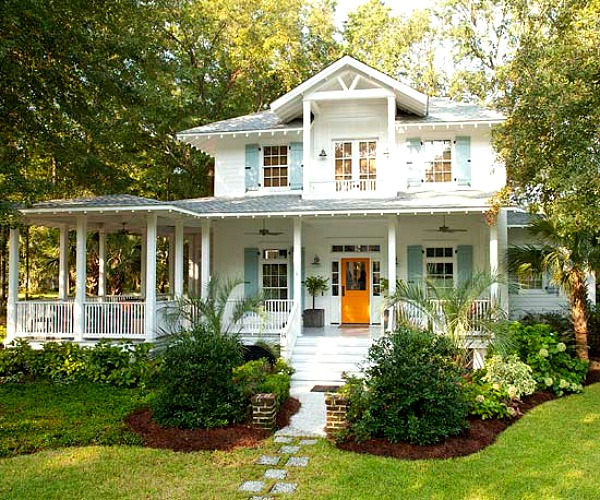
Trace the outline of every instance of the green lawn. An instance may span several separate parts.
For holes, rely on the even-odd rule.
[[[600,443],[600,383],[585,389],[583,394],[553,401],[535,409],[504,433],[496,444],[478,454],[456,460],[407,462],[341,452],[324,441],[306,451],[312,458],[308,467],[291,471],[289,480],[300,483],[294,498],[303,499],[328,498],[350,499],[393,498],[495,499],[518,498],[541,498],[596,499],[600,490]],[[136,446],[91,446],[45,451],[34,454],[0,459],[0,498],[90,499],[103,498],[249,498],[236,491],[242,480],[259,479],[263,468],[252,464],[261,453],[275,450],[277,445],[269,440],[260,449],[218,452],[179,453],[141,448]],[[4,442],[11,436],[4,429],[10,421],[32,420],[32,411],[7,412],[5,396],[14,390],[0,387],[1,414],[0,447],[6,449]],[[28,441],[31,434],[42,434],[40,421],[27,431],[25,424],[17,426]],[[109,424],[96,421],[98,427],[119,428],[116,415]],[[128,405],[140,396],[130,397]],[[118,403],[113,403],[113,411],[117,412]],[[68,426],[63,426],[64,432],[71,432]],[[107,392],[107,405],[111,399]]]

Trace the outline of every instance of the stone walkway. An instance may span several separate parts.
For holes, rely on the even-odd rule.
[[[306,467],[309,463],[309,458],[300,454],[303,447],[315,445],[317,441],[316,439],[302,439],[286,436],[276,436],[274,440],[281,445],[277,453],[272,455],[261,455],[254,464],[265,469],[261,480],[247,481],[243,482],[239,487],[239,491],[253,494],[249,499],[258,500],[260,499],[265,500],[273,497],[263,495],[278,494],[293,494],[296,490],[299,484],[285,481],[287,477],[289,468]]]
[[[290,425],[276,432],[274,442],[281,444],[276,454],[270,455],[263,455],[254,463],[265,469],[261,480],[245,481],[240,485],[239,490],[253,495],[248,498],[255,500],[274,498],[268,495],[281,494],[294,494],[299,484],[291,482],[286,482],[290,468],[305,467],[309,465],[309,457],[302,456],[302,449],[307,446],[311,446],[317,443],[317,438],[325,437],[326,412],[324,401],[324,393],[314,393],[309,391],[314,385],[297,384],[293,384],[291,390],[292,397],[296,397],[301,403],[301,410],[291,418]]]

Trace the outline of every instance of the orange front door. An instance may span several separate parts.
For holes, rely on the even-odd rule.
[[[369,267],[369,259],[342,259],[342,323],[347,324],[351,324],[370,323],[370,290]]]

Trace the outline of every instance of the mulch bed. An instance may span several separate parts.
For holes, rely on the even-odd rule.
[[[128,416],[125,421],[131,430],[141,436],[146,446],[153,448],[170,449],[175,451],[190,452],[204,450],[220,450],[227,451],[242,447],[256,447],[265,439],[270,436],[269,432],[254,428],[249,425],[239,424],[223,428],[211,429],[182,429],[162,427],[152,420],[152,411],[148,408],[140,408]],[[277,429],[283,428],[288,425],[292,415],[298,412],[300,408],[300,402],[294,398],[289,398],[282,406],[277,417]]]
[[[405,443],[397,443],[393,444],[383,439],[374,439],[358,443],[351,441],[341,442],[337,444],[340,449],[353,452],[412,460],[425,459],[444,459],[465,456],[481,450],[493,443],[501,432],[518,420],[523,414],[542,403],[554,399],[552,393],[540,392],[524,398],[519,407],[520,414],[516,418],[499,420],[495,419],[482,420],[477,418],[469,418],[469,428],[458,436],[447,439],[445,442],[434,445],[422,446]],[[588,372],[585,385],[600,382],[600,364],[599,367]]]
[[[554,398],[553,394],[541,392],[525,398],[519,406],[520,414],[517,418],[498,420],[493,419],[483,420],[473,418],[469,420],[469,428],[459,436],[453,437],[438,445],[421,446],[404,443],[393,444],[381,439],[374,439],[359,443],[348,441],[336,444],[340,449],[353,452],[413,460],[420,459],[440,459],[460,457],[480,451],[494,442],[498,435],[530,409]],[[200,429],[188,430],[162,427],[152,421],[151,409],[143,408],[134,412],[125,419],[130,429],[142,437],[146,446],[154,448],[162,448],[186,452],[205,450],[230,450],[240,447],[257,447],[270,433],[241,424],[218,429],[204,430]],[[291,416],[300,410],[300,403],[297,399],[289,398],[280,410],[277,419],[277,429],[288,426]],[[600,362],[587,376],[586,385],[600,382]]]

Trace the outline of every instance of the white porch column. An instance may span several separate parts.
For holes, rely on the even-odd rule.
[[[182,221],[177,221],[175,227],[174,250],[174,270],[173,293],[176,298],[183,296],[183,268],[184,246],[184,227]]]
[[[201,250],[201,296],[204,300],[208,295],[208,287],[210,280],[211,271],[210,266],[210,234],[211,222],[209,218],[202,221]]]
[[[74,307],[74,341],[82,341],[83,339],[85,324],[85,307],[87,274],[87,249],[86,245],[87,241],[87,218],[84,214],[77,216],[76,230],[77,232],[76,245],[76,289]]]
[[[310,174],[311,166],[311,152],[312,148],[311,139],[311,113],[312,107],[310,101],[303,101],[303,193],[309,193],[310,191],[309,180],[311,176]]]
[[[144,230],[142,230],[141,235],[141,247],[140,270],[140,294],[145,297],[146,281],[146,266],[147,258],[146,260],[147,246],[146,238],[147,232]]]
[[[145,309],[144,328],[146,339],[152,341],[156,338],[156,322],[155,318],[156,300],[156,260],[157,238],[157,214],[148,214],[146,220],[147,227],[146,231],[145,288]]]
[[[200,273],[198,262],[198,248],[199,239],[197,234],[191,234],[188,240],[188,293],[193,296],[198,295],[199,271]]]
[[[99,237],[98,256],[98,264],[99,268],[98,279],[98,296],[103,298],[106,294],[106,233],[104,229],[100,229],[98,236]]]
[[[68,272],[69,268],[68,263],[68,245],[69,231],[68,226],[60,226],[59,247],[59,300],[62,301],[66,300],[68,296],[69,286],[69,277]]]
[[[8,287],[7,310],[7,336],[5,340],[5,345],[9,343],[15,338],[17,322],[17,307],[19,287],[19,227],[12,228],[11,226],[9,240],[9,276]]]
[[[395,154],[396,148],[396,134],[395,127],[396,105],[396,101],[395,96],[387,96],[387,117],[388,121],[387,125],[388,129],[388,149],[390,164],[392,159]]]
[[[294,285],[293,295],[295,303],[300,307],[302,303],[302,295],[303,289],[301,269],[302,269],[302,221],[300,217],[294,218],[293,232],[293,287]]]
[[[493,224],[495,225],[490,225],[490,231],[489,254],[490,260],[489,264],[491,273],[498,273],[499,269],[499,251],[498,228],[497,224]],[[491,297],[494,301],[499,299],[499,283],[493,283],[491,287]]]
[[[509,288],[508,281],[506,278],[506,273],[505,258],[508,246],[508,229],[507,212],[505,209],[501,209],[498,215],[496,224],[497,228],[498,248],[498,257],[497,272],[501,274],[504,278],[498,288],[499,298],[501,307],[505,309],[508,314],[509,310]]]
[[[396,248],[396,228],[397,222],[396,217],[391,216],[388,220],[388,236],[387,240],[388,246],[388,285],[389,287],[388,292],[390,296],[394,294],[396,290],[396,282],[397,278],[396,273],[396,261],[397,257]]]
[[[173,296],[175,287],[174,282],[174,273],[175,251],[175,235],[168,235],[168,275],[169,291],[169,295]]]

